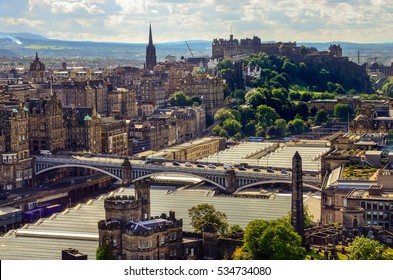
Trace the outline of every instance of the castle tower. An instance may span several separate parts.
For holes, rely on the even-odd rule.
[[[137,201],[140,203],[141,207],[141,216],[138,220],[143,220],[150,219],[151,215],[150,206],[150,180],[148,179],[142,179],[144,180],[139,180],[134,182],[135,196]]]
[[[302,168],[302,159],[299,153],[298,154],[297,150],[293,157],[292,162],[292,193],[291,218],[291,222],[294,227],[296,232],[302,237],[304,243],[304,223],[303,200],[303,191]]]
[[[155,47],[153,44],[152,34],[151,27],[151,23],[149,26],[149,43],[146,49],[146,60],[145,69],[148,70],[153,70],[155,65],[157,64],[156,51]]]
[[[132,181],[132,169],[131,164],[128,158],[125,158],[122,164],[122,174],[123,172],[122,181],[123,179],[122,183],[124,186],[125,187],[129,187]]]

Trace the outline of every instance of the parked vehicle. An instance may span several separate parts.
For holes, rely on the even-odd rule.
[[[232,164],[224,163],[223,166],[225,170],[233,169],[234,167]]]
[[[201,164],[197,164],[196,166],[200,168],[205,168],[205,166]]]
[[[289,173],[285,170],[281,170],[281,173],[283,174],[287,174]]]
[[[180,166],[180,163],[176,161],[174,161],[171,163],[175,166]]]
[[[185,162],[185,166],[188,167],[192,167],[192,164],[189,162]]]
[[[260,172],[260,169],[256,168],[253,168],[253,171],[256,172]]]
[[[274,173],[274,170],[270,168],[268,168],[267,171],[269,173]]]
[[[238,170],[245,171],[248,169],[244,168],[246,167],[240,166],[239,165]]]
[[[216,166],[214,164],[210,164],[207,166],[211,169],[216,169]]]

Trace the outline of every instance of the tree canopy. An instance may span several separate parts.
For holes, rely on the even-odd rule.
[[[352,260],[393,260],[393,254],[388,252],[386,246],[385,246],[377,241],[369,239],[365,237],[357,237],[351,244],[349,250],[349,258]]]
[[[289,260],[304,259],[307,251],[301,245],[302,239],[294,230],[293,226],[285,219],[280,219],[271,221],[259,220],[250,221],[245,230],[244,237],[244,244],[242,248],[244,254],[247,258],[254,259]]]
[[[334,108],[334,113],[335,117],[336,117],[342,120],[347,120],[348,117],[351,113],[351,109],[350,105],[346,104],[336,104]]]
[[[198,234],[203,232],[204,228],[210,227],[217,231],[219,234],[223,234],[227,231],[228,227],[227,219],[226,214],[220,211],[216,210],[214,206],[209,204],[201,204],[194,206],[188,210],[189,216],[191,219],[191,225],[195,230]]]

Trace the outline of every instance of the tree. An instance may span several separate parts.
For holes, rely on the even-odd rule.
[[[96,251],[96,259],[99,260],[113,260],[114,258],[114,256],[112,252],[111,248],[109,244],[104,243],[104,244],[101,245],[103,246],[99,246]]]
[[[270,126],[267,130],[267,134],[268,134],[270,138],[276,138],[278,134],[278,130],[277,126]]]
[[[302,119],[298,118],[297,118],[293,120],[289,122],[288,122],[287,126],[287,130],[292,134],[301,134],[305,131],[306,127],[305,123]]]
[[[257,107],[257,110],[256,115],[259,122],[259,126],[264,129],[274,124],[275,120],[279,119],[281,117],[276,113],[275,109],[272,108],[266,105],[261,105]]]
[[[245,100],[255,109],[258,106],[264,103],[265,99],[263,94],[259,91],[255,89],[248,91],[245,96]]]
[[[386,247],[377,241],[373,240],[363,237],[357,237],[350,246],[349,251],[350,254],[349,257],[352,260],[393,260],[393,254],[388,252]]]
[[[312,106],[310,110],[310,111],[309,115],[313,117],[315,117],[317,112],[318,112],[318,109],[314,106]]]
[[[191,219],[191,225],[197,233],[202,233],[205,227],[210,227],[220,233],[218,234],[223,234],[227,231],[228,227],[227,219],[226,214],[220,211],[216,210],[214,206],[209,204],[200,204],[195,206],[194,206],[188,210],[189,216]]]
[[[225,129],[221,129],[219,133],[220,138],[221,137],[225,137],[228,138],[228,134],[226,130]]]
[[[250,259],[276,259],[287,260],[304,259],[306,251],[301,245],[302,239],[295,231],[292,225],[285,219],[273,220],[275,221],[255,220],[250,222],[245,229],[243,251],[249,254]]]
[[[231,137],[233,136],[239,132],[240,132],[242,127],[239,121],[238,121],[234,119],[226,119],[223,123],[222,127],[229,134],[227,135]]]
[[[226,120],[229,119],[235,119],[235,117],[232,112],[228,109],[219,109],[214,116],[215,121],[216,121],[221,124]]]
[[[233,97],[242,101],[243,103],[245,100],[245,91],[240,89],[238,89],[234,91],[233,96]]]
[[[221,62],[218,63],[217,67],[220,72],[223,70],[233,70],[234,68],[234,64],[232,60],[228,58],[223,59]]]
[[[220,132],[222,128],[220,125],[217,125],[213,127],[212,132],[214,135],[219,135]]]
[[[173,106],[187,106],[189,101],[188,100],[188,99],[184,92],[178,92],[180,91],[173,93],[169,98],[169,103]]]
[[[327,115],[323,109],[320,109],[316,114],[314,118],[314,123],[317,125],[321,125],[328,122],[329,120],[329,119]]]
[[[277,119],[274,123],[274,124],[277,128],[277,137],[280,138],[284,137],[286,133],[286,127],[287,123],[286,123],[285,119]]]
[[[393,97],[393,81],[388,81],[387,83],[386,81],[382,87],[382,90],[383,94],[389,96],[389,97]]]
[[[334,108],[334,113],[335,117],[336,117],[342,120],[347,120],[348,117],[351,113],[351,109],[350,105],[346,104],[336,104]]]

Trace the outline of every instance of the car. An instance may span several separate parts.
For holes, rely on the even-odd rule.
[[[216,166],[213,164],[209,164],[208,167],[212,169],[216,169]]]
[[[180,166],[180,163],[176,161],[174,161],[171,163],[175,166]]]
[[[185,166],[188,167],[192,167],[192,164],[189,162],[185,162]]]
[[[197,164],[196,166],[200,168],[205,168],[205,166],[201,164]]]
[[[224,163],[223,166],[225,170],[233,169],[233,165],[232,164]]]
[[[274,173],[274,170],[270,168],[268,168],[267,171],[269,173]]]
[[[256,172],[260,172],[260,169],[256,168],[253,168],[253,171]]]
[[[285,170],[284,170],[279,171],[283,174],[287,174],[289,173]]]
[[[244,171],[248,170],[244,167],[240,166],[239,165],[238,170]]]

